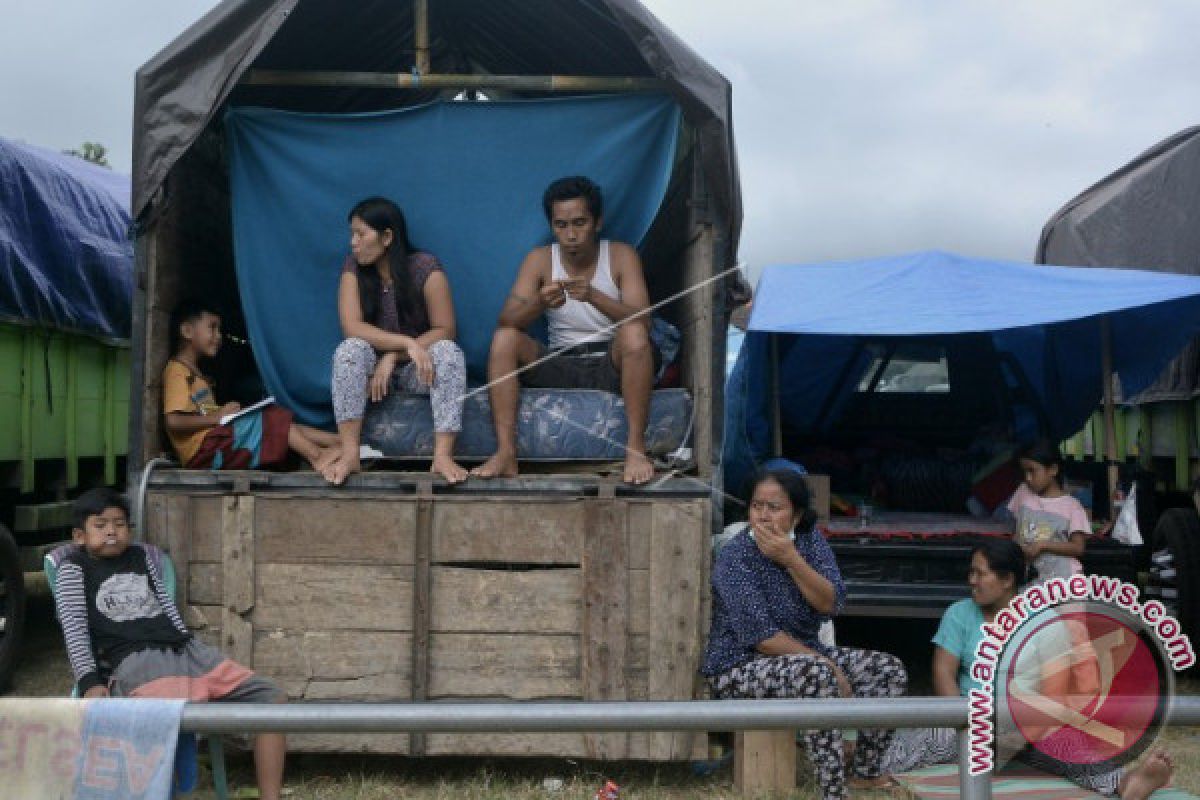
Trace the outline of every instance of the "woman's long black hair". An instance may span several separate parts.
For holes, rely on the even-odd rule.
[[[385,198],[376,196],[362,200],[348,213],[348,222],[357,218],[381,235],[387,230],[392,230],[393,240],[386,253],[393,282],[393,296],[399,320],[403,323],[416,317],[420,307],[408,266],[408,258],[414,249],[408,236],[407,225],[403,212],[396,204]],[[377,325],[380,317],[380,291],[381,279],[377,270],[371,265],[359,264],[356,269],[362,315],[365,322]]]
[[[1012,576],[1014,580],[1014,592],[1026,581],[1027,565],[1023,551],[1015,541],[1001,537],[988,537],[978,542],[972,549],[971,558],[977,553],[982,554],[990,570],[1002,578]]]

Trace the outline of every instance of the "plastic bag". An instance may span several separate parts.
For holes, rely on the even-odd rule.
[[[1112,537],[1116,540],[1128,545],[1134,546],[1143,544],[1143,538],[1138,527],[1137,516],[1137,487],[1135,483],[1131,488],[1121,508],[1113,528]]]

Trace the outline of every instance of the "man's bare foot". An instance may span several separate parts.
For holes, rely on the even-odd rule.
[[[471,471],[471,475],[483,478],[505,477],[512,478],[518,476],[518,466],[516,456],[505,452],[497,451],[483,464]]]
[[[645,483],[654,477],[654,466],[650,459],[643,453],[630,448],[626,452],[623,476],[624,482],[636,485]]]
[[[1162,749],[1155,749],[1145,757],[1136,768],[1128,772],[1118,788],[1118,793],[1122,800],[1146,800],[1154,791],[1167,785],[1172,777],[1174,764],[1169,753]]]
[[[468,472],[456,462],[451,456],[441,455],[435,455],[430,466],[430,471],[443,477],[448,483],[453,484],[459,483],[465,481],[468,476]]]
[[[357,452],[351,454],[343,451],[339,459],[332,464],[328,472],[324,476],[326,480],[334,485],[342,485],[348,476],[361,471],[361,464]]]

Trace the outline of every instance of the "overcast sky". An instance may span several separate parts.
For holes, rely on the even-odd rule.
[[[854,258],[938,247],[998,259],[1029,260],[1043,221],[1070,197],[1163,138],[1200,120],[1200,4],[1186,0],[1042,0],[978,2],[763,0],[646,0],[652,11],[732,81],[745,206],[741,256],[754,273],[764,263]],[[58,149],[76,147],[87,139],[107,145],[114,168],[129,171],[134,70],[215,4],[209,0],[8,0],[0,33],[0,135]]]

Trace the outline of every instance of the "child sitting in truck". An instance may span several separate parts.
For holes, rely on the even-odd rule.
[[[1061,481],[1062,457],[1056,444],[1048,440],[1039,440],[1023,448],[1018,457],[1024,480],[1006,506],[1016,519],[1015,538],[1036,574],[1036,580],[1042,582],[1055,577],[1067,578],[1082,571],[1081,559],[1090,530],[1087,514],[1079,501],[1064,490]]]
[[[165,365],[162,375],[163,408],[167,434],[182,466],[197,469],[252,469],[280,465],[286,460],[289,449],[299,454],[318,472],[324,474],[331,469],[339,454],[337,435],[292,422],[292,412],[273,404],[242,415],[226,424],[221,424],[222,417],[240,411],[236,401],[218,405],[211,380],[200,371],[199,360],[215,358],[222,341],[220,314],[199,300],[184,300],[172,314],[173,355]]]
[[[78,691],[86,698],[128,697],[183,698],[191,702],[285,702],[286,697],[275,684],[223,656],[219,651],[195,639],[187,628],[145,546],[131,542],[127,503],[119,493],[103,487],[85,492],[73,503],[73,540],[76,546],[59,564],[54,598]],[[285,737],[279,733],[262,733],[255,738],[254,751],[258,787],[262,800],[276,800],[280,797],[285,757]]]

